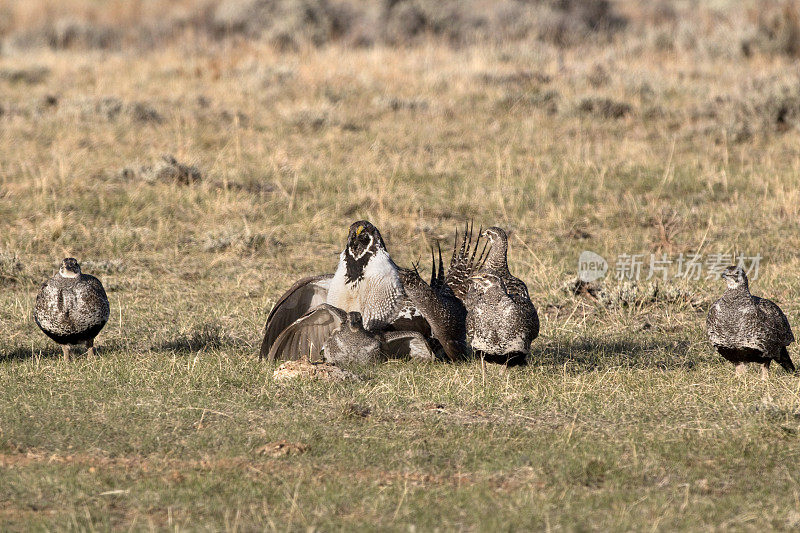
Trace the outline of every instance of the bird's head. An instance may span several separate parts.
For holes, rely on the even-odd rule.
[[[471,276],[468,280],[472,287],[484,294],[494,289],[499,289],[505,292],[505,286],[501,278],[494,274],[484,272]]]
[[[363,322],[361,313],[357,312],[348,312],[347,325],[351,331],[363,330]]]
[[[60,267],[59,274],[63,277],[70,278],[74,278],[80,276],[81,272],[80,266],[78,262],[75,258],[69,257],[63,260]]]
[[[344,253],[347,269],[347,280],[354,283],[363,277],[364,269],[371,259],[376,255],[382,252],[386,254],[386,249],[385,244],[378,229],[368,221],[360,221],[353,223],[350,227],[346,248]]]
[[[487,239],[493,244],[496,242],[500,242],[505,243],[508,239],[507,234],[504,229],[495,226],[487,229],[482,232],[481,236]]]
[[[748,288],[748,281],[747,276],[744,270],[741,266],[729,266],[722,272],[721,277],[726,283],[726,284],[729,289],[737,289],[743,287]]]
[[[382,249],[385,249],[385,245],[380,233],[376,227],[369,222],[364,220],[353,223],[350,227],[349,231],[346,251],[349,256],[356,260],[360,259],[366,255],[373,255]]]

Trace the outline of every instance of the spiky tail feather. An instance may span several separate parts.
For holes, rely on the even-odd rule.
[[[456,231],[453,254],[450,265],[445,278],[446,282],[459,298],[463,298],[467,289],[467,279],[481,269],[487,257],[487,242],[483,241],[483,249],[480,248],[482,229],[479,229],[477,238],[473,239],[474,233],[471,221],[465,225],[464,233],[460,237],[457,229]]]

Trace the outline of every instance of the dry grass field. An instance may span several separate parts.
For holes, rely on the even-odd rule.
[[[452,1],[444,15],[424,1],[399,3],[391,17],[340,2],[29,1],[0,0],[0,472],[0,529],[4,530],[600,530],[796,530],[800,525],[800,380],[774,367],[766,382],[753,370],[741,379],[709,347],[703,334],[707,307],[724,289],[721,281],[679,279],[623,285],[607,275],[599,297],[570,289],[581,250],[595,251],[610,260],[628,254],[742,253],[763,256],[752,291],[778,301],[795,327],[800,327],[800,66],[800,27],[794,3],[684,2],[479,2],[465,16]],[[274,367],[256,359],[266,314],[281,292],[302,275],[333,271],[350,223],[364,217],[379,227],[397,264],[429,266],[428,248],[438,240],[449,250],[453,231],[467,220],[511,230],[510,269],[527,283],[543,323],[526,368],[461,364],[397,362],[354,370],[365,379],[355,382],[273,381]],[[100,358],[67,362],[33,322],[32,308],[38,287],[68,255],[104,282],[112,307],[111,319],[97,340]],[[280,15],[263,28],[239,5],[274,7]]]

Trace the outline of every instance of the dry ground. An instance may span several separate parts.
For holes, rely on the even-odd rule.
[[[705,345],[704,312],[723,287],[717,281],[671,281],[666,296],[625,295],[602,303],[563,290],[585,248],[613,259],[618,253],[760,253],[764,258],[752,292],[774,298],[798,324],[800,179],[798,66],[793,56],[742,49],[741,27],[705,10],[659,27],[632,28],[606,42],[564,48],[541,40],[452,46],[435,39],[402,46],[353,47],[343,43],[288,49],[259,39],[214,39],[189,34],[158,47],[112,49],[9,48],[0,58],[0,522],[2,529],[347,529],[754,530],[799,528],[800,381],[775,369],[767,383],[754,372],[741,379]],[[511,271],[526,281],[543,321],[527,368],[480,372],[480,364],[422,364],[399,362],[359,370],[364,382],[276,384],[256,355],[266,313],[285,287],[304,274],[332,271],[349,223],[366,217],[380,228],[397,263],[408,265],[467,219],[511,229]],[[65,363],[31,319],[37,286],[69,254],[104,281],[112,304],[112,318],[98,339],[101,358]]]

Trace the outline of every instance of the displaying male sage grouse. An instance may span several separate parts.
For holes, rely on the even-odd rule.
[[[329,308],[317,309],[324,303],[346,313],[360,313],[365,334],[380,334],[381,349],[385,355],[396,356],[428,357],[428,352],[416,349],[418,343],[408,340],[415,336],[406,337],[407,342],[389,342],[388,331],[417,331],[437,347],[441,346],[445,356],[451,359],[460,359],[466,356],[467,350],[463,320],[450,320],[458,314],[458,310],[450,308],[460,303],[442,296],[443,291],[424,282],[416,271],[398,268],[389,255],[379,231],[368,221],[359,221],[351,224],[345,249],[341,253],[335,274],[304,278],[293,285],[276,303],[268,317],[260,353],[260,358],[293,360],[308,356],[315,357],[337,329],[343,335],[344,316]],[[347,326],[357,331],[359,327],[348,318]],[[434,266],[432,281],[441,279]]]
[[[71,346],[84,345],[87,349],[90,357],[95,354],[94,339],[102,329],[108,320],[110,311],[109,302],[101,282],[93,276],[81,273],[81,269],[76,259],[67,257],[62,263],[58,272],[54,276],[44,283],[37,297],[34,312],[35,322],[46,335],[62,346],[63,358],[69,359]]]
[[[467,334],[473,349],[487,361],[512,365],[525,364],[532,342],[539,334],[539,321],[536,309],[530,298],[525,283],[511,274],[507,265],[508,238],[505,231],[498,227],[492,227],[479,234],[479,238],[472,247],[472,228],[466,229],[458,251],[454,250],[454,265],[451,269],[454,278],[450,284],[467,309]],[[489,249],[475,258],[481,236],[487,240]]]
[[[795,340],[787,318],[778,306],[770,300],[751,295],[746,274],[742,268],[732,266],[725,269],[722,274],[727,286],[724,295],[711,306],[707,318],[707,332],[709,340],[721,356],[735,364],[737,374],[744,372],[746,363],[760,363],[762,367],[762,377],[766,378],[771,361],[775,359],[787,372],[795,372],[795,367],[790,358],[786,347]]]

